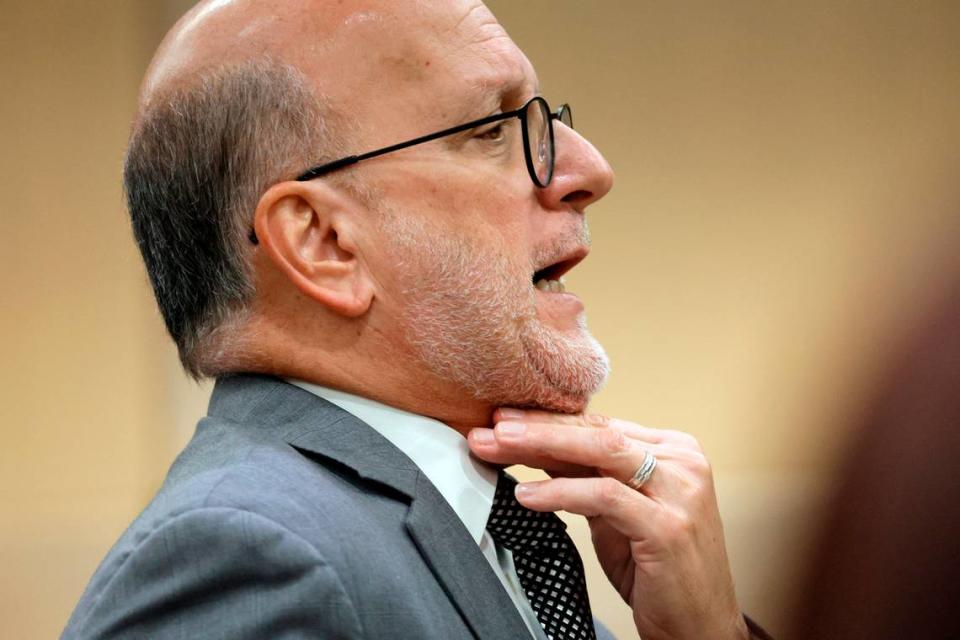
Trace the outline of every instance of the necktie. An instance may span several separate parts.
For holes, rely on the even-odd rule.
[[[487,528],[496,543],[512,552],[517,575],[530,603],[547,636],[552,640],[596,640],[580,555],[565,530],[565,524],[553,513],[531,511],[517,502],[514,492],[516,482],[501,471]]]

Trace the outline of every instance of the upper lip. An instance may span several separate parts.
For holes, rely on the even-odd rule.
[[[535,282],[540,279],[557,280],[572,269],[584,259],[589,254],[589,247],[585,245],[578,245],[554,258],[537,269],[533,275],[533,279]]]

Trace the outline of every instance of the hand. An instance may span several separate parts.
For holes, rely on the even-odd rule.
[[[734,593],[710,466],[696,440],[689,434],[643,427],[634,423],[592,415],[569,415],[501,408],[494,415],[495,429],[481,428],[470,431],[468,441],[473,454],[492,463],[524,465],[545,470],[552,479],[517,485],[517,499],[525,506],[536,511],[567,511],[588,517],[596,552],[606,575],[632,609],[636,627],[644,640],[749,638],[749,634]],[[647,450],[659,460],[652,476],[639,491],[625,485],[643,461]]]

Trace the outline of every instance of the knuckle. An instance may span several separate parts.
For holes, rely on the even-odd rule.
[[[665,531],[668,541],[675,544],[681,543],[693,537],[696,526],[696,521],[687,512],[673,512],[669,518],[665,527]]]
[[[626,435],[621,432],[616,430],[605,429],[597,432],[596,438],[602,451],[609,454],[614,455],[624,453],[630,449],[630,442]]]
[[[705,455],[701,452],[697,452],[691,456],[689,464],[691,470],[701,477],[712,477],[712,468],[711,464]]]
[[[613,505],[619,503],[622,499],[624,485],[613,478],[603,478],[597,484],[597,499],[602,503],[608,505]]]
[[[548,456],[550,453],[552,448],[546,437],[542,437],[540,438],[532,439],[528,445],[532,453],[537,456]]]
[[[698,439],[694,436],[688,433],[680,431],[673,431],[672,434],[678,444],[684,447],[699,452],[703,451],[701,445]]]
[[[690,484],[684,494],[689,505],[694,508],[700,508],[706,503],[711,492],[708,489],[707,485],[699,482],[695,482]]]
[[[552,454],[556,448],[555,435],[551,430],[539,430],[533,433],[529,433],[530,437],[526,438],[526,446],[529,447],[530,452],[537,456],[548,456]]]
[[[607,416],[599,414],[584,414],[585,419],[587,423],[593,426],[598,427],[606,427],[610,425],[610,420]]]

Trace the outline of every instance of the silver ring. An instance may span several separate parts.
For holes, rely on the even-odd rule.
[[[631,478],[625,483],[635,490],[639,490],[651,477],[657,465],[657,460],[655,456],[646,450],[644,459]]]

